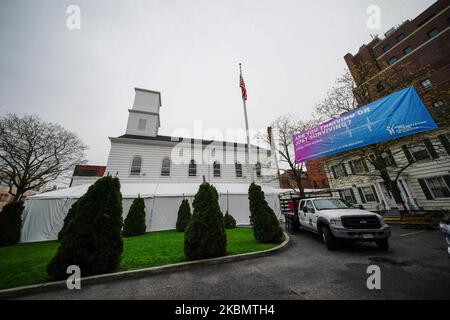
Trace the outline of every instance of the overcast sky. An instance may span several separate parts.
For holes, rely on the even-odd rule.
[[[162,92],[161,125],[160,134],[170,135],[176,130],[182,128],[192,132],[194,121],[202,121],[203,129],[214,128],[222,130],[245,127],[238,78],[238,63],[242,61],[248,94],[248,109],[250,128],[263,129],[277,116],[290,112],[307,119],[314,106],[345,68],[343,57],[347,52],[356,53],[361,44],[370,42],[370,34],[382,34],[393,26],[407,19],[412,19],[435,1],[429,0],[394,0],[252,1],[206,1],[70,0],[0,0],[0,113],[37,114],[46,120],[58,123],[78,134],[89,147],[87,158],[90,164],[106,164],[110,145],[107,136],[118,136],[125,133],[128,111],[133,102],[135,86]],[[81,30],[69,30],[66,26],[67,15],[66,10],[69,5],[78,5],[81,10]],[[381,9],[381,30],[369,30],[365,24],[368,17],[366,10],[369,5],[378,5]]]

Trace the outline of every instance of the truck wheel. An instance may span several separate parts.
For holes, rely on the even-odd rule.
[[[389,244],[388,239],[380,239],[382,240],[377,240],[375,241],[378,247],[382,250],[387,251],[389,248]]]
[[[321,234],[323,241],[326,245],[328,250],[333,250],[336,248],[335,241],[332,234],[331,233],[330,229],[326,226],[322,226],[324,227],[321,227]]]

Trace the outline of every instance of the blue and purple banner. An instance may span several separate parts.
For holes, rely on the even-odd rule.
[[[437,126],[413,87],[408,87],[378,100],[320,124],[313,128],[293,135],[295,158],[297,163],[377,143],[437,128]]]

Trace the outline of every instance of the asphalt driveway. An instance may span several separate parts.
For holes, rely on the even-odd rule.
[[[361,244],[357,243],[343,246],[336,251],[328,251],[317,236],[305,231],[291,236],[291,244],[289,248],[271,256],[217,265],[195,267],[191,270],[155,275],[146,278],[127,280],[118,280],[107,283],[86,286],[79,290],[63,290],[24,297],[26,299],[450,299],[450,260],[447,256],[445,239],[439,231],[426,231],[403,229],[397,225],[392,226],[393,235],[390,242],[391,248],[388,252],[378,250],[374,244]],[[370,290],[366,288],[367,267],[374,264],[381,268],[381,290]]]

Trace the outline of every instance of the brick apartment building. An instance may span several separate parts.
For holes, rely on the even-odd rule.
[[[359,107],[412,84],[440,128],[416,135],[417,141],[408,144],[405,139],[399,141],[397,145],[392,146],[390,152],[395,155],[392,160],[397,164],[411,164],[401,175],[397,185],[406,206],[408,210],[450,210],[450,134],[449,119],[450,113],[449,104],[450,88],[449,84],[450,74],[450,0],[439,0],[412,20],[408,20],[387,31],[383,39],[376,37],[361,47],[356,54],[346,54],[344,58],[357,86],[354,91]],[[387,211],[398,208],[395,201],[380,178],[352,175],[355,162],[361,163],[361,172],[370,172],[375,169],[364,159],[355,159],[343,162],[344,153],[327,157],[325,167],[332,188],[338,188],[342,190],[336,195],[375,211]]]
[[[432,114],[448,112],[449,96],[450,50],[449,32],[450,20],[450,0],[439,0],[419,15],[415,19],[406,21],[386,32],[384,40],[377,37],[367,44],[360,47],[359,51],[354,55],[349,53],[343,56],[356,83],[355,96],[360,106],[370,102],[369,98],[385,96],[390,92],[386,91],[393,86],[400,90],[401,84],[395,82],[409,78],[413,78],[412,84]]]
[[[0,179],[0,212],[1,212],[4,206],[13,200],[14,197],[9,193],[9,178],[8,178],[4,176]],[[24,199],[28,196],[32,195],[40,191],[40,187],[35,189],[29,190],[24,194]],[[17,188],[13,187],[12,192],[15,193],[16,189]]]
[[[306,171],[302,177],[302,186],[306,189],[324,189],[329,188],[329,184],[324,165],[323,158],[306,161]],[[287,171],[280,175],[280,188],[286,188],[284,189],[293,188],[297,188],[297,185],[291,170],[287,170]]]

